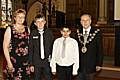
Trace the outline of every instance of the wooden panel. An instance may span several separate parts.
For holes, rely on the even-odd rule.
[[[114,50],[115,52],[114,48],[115,50],[115,44],[114,40],[115,42],[115,37],[114,33],[103,33],[103,54],[106,56],[114,56]]]
[[[56,27],[56,16],[52,16],[51,19],[51,27]]]
[[[101,77],[97,77],[96,80],[120,80],[120,79],[113,78],[109,78]]]
[[[80,8],[81,4],[81,0],[66,0],[66,24],[72,26],[76,25],[75,24],[75,19],[78,18],[79,18],[80,12],[80,10],[81,6]]]
[[[114,56],[115,52],[115,29],[114,25],[98,25],[97,28],[100,28],[102,33],[102,37],[103,43],[102,41],[103,45],[103,54],[106,56]]]
[[[87,13],[91,15],[92,15],[92,16],[93,20],[92,18],[93,23],[96,23],[98,16],[98,10],[99,12],[98,5],[98,1],[100,0],[82,0],[83,5],[82,8],[82,15],[83,13]]]
[[[98,0],[66,0],[66,23],[71,26],[74,26],[75,24],[75,20],[79,18],[82,14],[87,13],[91,14],[93,19],[92,18],[94,25],[97,21],[98,15],[98,10],[99,12],[98,7]]]
[[[110,22],[110,24],[114,22],[114,0],[107,0],[107,20],[109,24]]]

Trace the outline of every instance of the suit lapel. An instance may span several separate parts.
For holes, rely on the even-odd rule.
[[[83,29],[80,29],[80,34],[83,34]],[[84,41],[84,39],[82,35],[81,37],[81,41]]]
[[[87,40],[89,40],[91,38],[91,34],[93,34],[95,30],[91,27]]]

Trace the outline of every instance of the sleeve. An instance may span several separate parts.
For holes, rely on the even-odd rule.
[[[102,48],[102,35],[100,31],[98,31],[97,38],[97,62],[96,60],[97,64],[96,62],[97,65],[95,66],[102,66],[103,62],[103,55],[102,51],[103,53]]]
[[[76,40],[75,45],[74,49],[75,47],[74,58],[74,62],[73,69],[73,73],[71,74],[76,75],[77,75],[77,73],[79,66],[79,50],[77,41]]]
[[[54,39],[53,33],[50,29],[49,36],[50,34],[50,44],[51,42],[50,47],[51,47],[50,50],[51,52],[50,53],[52,56],[52,51]]]
[[[32,61],[33,57],[34,49],[33,47],[34,47],[33,43],[33,39],[32,38],[33,34],[31,32],[30,34],[29,43],[29,47],[28,52],[29,50],[29,61],[30,65],[33,65],[33,59]]]
[[[52,56],[52,58],[50,62],[50,65],[52,72],[56,72],[56,53],[57,55],[56,51],[57,45],[56,40],[53,45]]]

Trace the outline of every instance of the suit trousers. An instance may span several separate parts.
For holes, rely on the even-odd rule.
[[[48,64],[46,64],[43,66],[35,66],[34,80],[43,80],[41,79],[46,80],[52,80],[51,75],[51,70],[49,62]]]
[[[95,74],[97,73],[93,73],[87,74],[89,73],[83,73],[79,72],[78,77],[78,79],[76,80],[95,80]]]
[[[60,80],[72,80],[72,73],[73,65],[67,66],[61,66],[57,64],[56,65],[56,69],[57,79]]]

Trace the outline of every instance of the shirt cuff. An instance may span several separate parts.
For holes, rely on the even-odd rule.
[[[56,72],[56,67],[52,67],[52,72]]]

